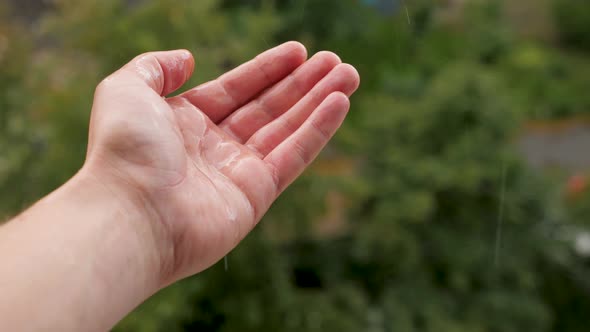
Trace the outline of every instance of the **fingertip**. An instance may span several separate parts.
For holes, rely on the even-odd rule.
[[[295,41],[291,41],[284,43],[269,51],[273,56],[282,58],[282,63],[287,64],[291,71],[298,67],[302,64],[307,60],[307,50],[304,45],[299,42]]]
[[[312,122],[317,124],[317,128],[325,128],[325,132],[334,132],[341,125],[347,115],[350,108],[350,102],[348,96],[342,92],[333,92],[326,98],[318,108],[314,115],[311,116]]]
[[[195,62],[192,53],[188,50],[182,49],[165,52],[156,55],[164,72],[165,78],[165,84],[162,93],[163,95],[167,95],[175,91],[179,88],[192,76],[195,66]]]
[[[304,61],[306,60],[308,55],[306,47],[301,43],[297,41],[289,41],[278,47],[283,47],[289,50],[294,56],[297,59]]]
[[[347,95],[351,95],[352,94],[359,88],[360,84],[360,76],[356,68],[348,63],[345,63],[338,66],[342,67],[339,69],[342,70],[345,74],[348,80]]]
[[[347,112],[350,107],[350,102],[349,98],[345,93],[338,91],[332,93],[326,98],[325,103],[331,108],[332,108],[340,110],[345,109]]]
[[[186,77],[185,75],[185,80],[188,80],[192,75],[194,71],[195,67],[195,60],[193,54],[189,50],[185,49],[178,49],[180,50],[176,50],[180,53],[179,57],[185,62],[184,65],[186,69],[185,71]]]
[[[335,66],[341,63],[342,63],[341,58],[336,54],[330,51],[321,51],[316,53],[313,57],[316,58],[321,58],[325,61],[334,65]]]
[[[176,49],[178,50],[169,51],[172,53],[176,56],[183,60],[192,60],[192,54],[189,50],[185,49]]]

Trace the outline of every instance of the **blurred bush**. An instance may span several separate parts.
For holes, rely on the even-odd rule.
[[[590,110],[590,61],[584,50],[584,37],[590,34],[584,1],[566,0],[555,4],[556,25],[567,48],[519,36],[507,19],[500,1],[394,1],[395,6],[384,6],[378,2],[347,0],[292,1],[286,0],[212,0],[190,1],[57,0],[32,28],[11,20],[8,12],[1,13],[0,33],[0,214],[10,215],[64,182],[83,162],[93,88],[100,79],[142,51],[187,48],[195,54],[198,69],[188,86],[208,80],[283,40],[302,39],[311,51],[330,48],[359,69],[363,82],[348,121],[319,161],[278,200],[259,227],[224,261],[200,275],[178,283],[154,296],[117,326],[116,331],[558,331],[586,331],[585,314],[590,308],[587,262],[571,245],[577,231],[586,229],[587,209],[577,208],[566,214],[557,186],[526,167],[511,148],[522,121],[533,118],[555,118],[584,114]],[[327,232],[320,229],[335,215],[337,227]]]
[[[590,7],[587,2],[578,0],[561,0],[559,1],[555,1],[555,15],[559,33],[562,40],[567,46],[587,52],[590,51],[590,36],[588,33],[588,28],[590,25]]]

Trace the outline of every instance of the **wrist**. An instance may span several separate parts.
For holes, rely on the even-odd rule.
[[[159,215],[146,191],[142,190],[125,179],[114,175],[95,172],[92,168],[85,166],[66,184],[72,187],[72,193],[81,192],[89,193],[100,207],[100,209],[110,210],[114,213],[112,219],[104,222],[111,223],[111,227],[119,228],[123,237],[137,244],[131,254],[135,257],[135,261],[141,263],[137,273],[151,277],[149,282],[155,291],[164,286],[167,281],[170,269],[169,267],[174,255],[172,246],[170,246],[169,233]]]

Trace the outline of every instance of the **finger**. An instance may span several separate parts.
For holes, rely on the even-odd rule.
[[[223,75],[217,79],[194,88],[180,95],[186,99],[209,116],[214,123],[218,123],[235,110],[240,107],[260,93],[282,79],[306,61],[307,52],[304,46],[297,42],[288,42],[259,55],[254,59]]]
[[[275,174],[278,192],[282,192],[289,184],[293,182],[314,159],[328,142],[342,123],[349,109],[350,104],[347,96],[340,92],[335,92],[328,97],[294,134],[284,141],[263,160],[271,167]]]
[[[336,54],[329,52],[320,52],[312,57],[312,58],[263,94],[229,116],[219,126],[233,137],[240,143],[246,142],[250,136],[265,125],[273,120],[285,112],[294,105],[304,96],[325,76],[337,65],[342,62]]]
[[[284,114],[255,133],[248,141],[246,145],[253,150],[263,156],[265,156],[282,142],[295,132],[326,97],[335,92],[342,92],[348,97],[358,88],[360,79],[358,73],[355,68],[347,64],[341,64],[336,67],[315,87],[297,104]]]
[[[192,74],[194,67],[194,60],[191,53],[186,50],[173,50],[175,51],[154,52],[146,53],[138,56],[104,81],[116,82],[127,85],[145,84],[162,96],[172,93],[185,83]]]

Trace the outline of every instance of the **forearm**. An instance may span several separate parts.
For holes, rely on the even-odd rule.
[[[14,220],[0,228],[0,331],[38,330],[65,331],[102,331],[110,329],[116,322],[158,289],[160,254],[153,252],[155,237],[135,203],[81,172],[66,184],[36,204]]]

